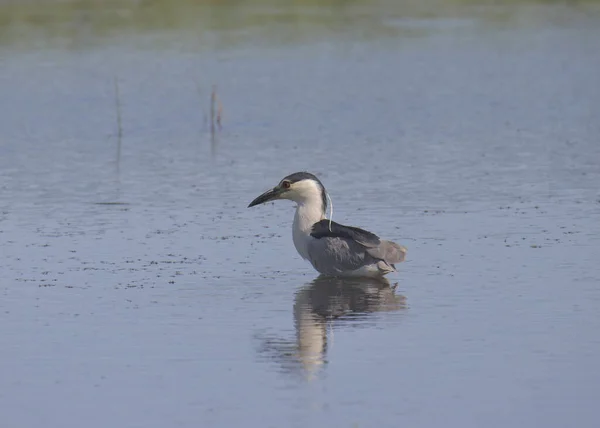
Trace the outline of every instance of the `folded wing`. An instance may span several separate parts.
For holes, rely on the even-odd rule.
[[[394,264],[404,261],[406,253],[406,248],[391,241],[382,240],[375,234],[356,227],[345,226],[335,222],[325,219],[314,224],[311,235],[318,240],[314,245],[320,249],[319,253],[330,263],[335,260],[333,264],[342,269],[356,269],[363,265],[376,262],[381,269],[387,271],[395,270]],[[312,261],[318,264],[327,262],[316,256]]]

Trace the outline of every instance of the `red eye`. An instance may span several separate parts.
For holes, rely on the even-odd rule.
[[[285,189],[289,189],[291,185],[290,182],[286,181],[285,180],[282,184],[282,187]]]

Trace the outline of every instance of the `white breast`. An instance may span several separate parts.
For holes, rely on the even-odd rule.
[[[293,241],[296,249],[302,258],[308,259],[308,248],[309,240],[314,239],[304,232],[295,227],[293,229]]]
[[[293,226],[293,241],[296,249],[303,259],[309,259],[308,254],[308,248],[310,241],[316,239],[310,236],[311,231],[314,224],[324,218],[321,208],[312,204],[305,204],[299,203],[296,210]]]

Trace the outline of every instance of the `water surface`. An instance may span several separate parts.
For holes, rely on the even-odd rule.
[[[495,7],[469,2],[442,1],[423,6],[401,2],[278,3],[110,2],[100,7],[94,2],[4,2],[0,7],[0,313],[0,411],[7,426],[119,427],[210,426],[342,426],[595,427],[600,383],[600,269],[596,261],[600,243],[600,166],[599,121],[600,17],[597,3],[547,4],[520,2]],[[333,198],[335,221],[365,228],[409,247],[407,260],[387,284],[322,279],[296,253],[291,240],[292,204],[284,202],[246,209],[251,199],[298,169],[318,173]],[[210,99],[214,84],[222,122],[211,131]]]

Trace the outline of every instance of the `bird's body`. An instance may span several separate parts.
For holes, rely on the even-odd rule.
[[[253,206],[275,199],[289,199],[296,202],[297,206],[292,229],[293,242],[301,257],[308,260],[316,270],[322,274],[332,276],[381,277],[396,270],[395,264],[404,261],[406,248],[390,241],[380,240],[378,236],[362,229],[342,225],[326,219],[325,212],[327,201],[325,190],[319,179],[310,173],[300,172],[285,177],[279,185],[256,198],[249,206]]]

